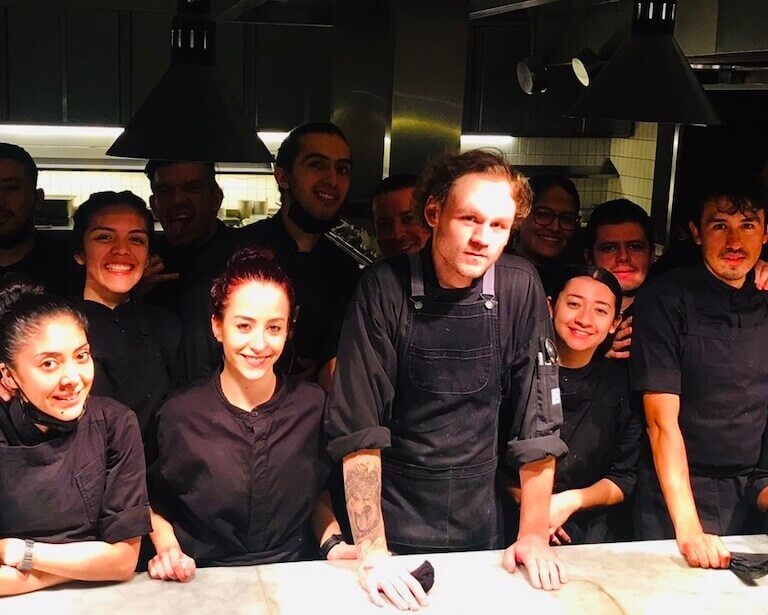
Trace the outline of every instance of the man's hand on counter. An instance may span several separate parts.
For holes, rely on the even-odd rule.
[[[392,557],[388,552],[379,551],[368,553],[362,557],[359,569],[359,579],[361,584],[373,603],[378,606],[384,606],[380,591],[400,610],[417,610],[421,607],[427,606],[427,595],[418,581],[411,573],[410,565],[404,560]]]
[[[546,539],[537,535],[529,534],[527,535],[519,536],[517,541],[505,550],[502,559],[502,564],[507,571],[514,573],[518,564],[525,566],[532,586],[538,589],[552,590],[560,588],[562,584],[567,583],[567,577],[564,566],[558,559],[554,551],[548,544]]]
[[[677,542],[681,553],[691,567],[712,568],[728,568],[730,561],[730,553],[719,536],[699,532],[690,536],[684,535],[677,536]]]
[[[161,257],[157,255],[151,255],[146,268],[141,279],[137,285],[135,290],[140,296],[148,293],[158,284],[166,281],[178,279],[179,273],[163,273],[165,269],[164,263]]]

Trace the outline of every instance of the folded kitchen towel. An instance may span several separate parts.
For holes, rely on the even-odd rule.
[[[755,580],[768,575],[768,554],[764,553],[751,553],[731,552],[730,570],[747,585],[756,586]]]
[[[429,561],[425,560],[420,566],[411,572],[412,576],[419,582],[426,593],[428,593],[434,584],[434,569],[432,565]]]

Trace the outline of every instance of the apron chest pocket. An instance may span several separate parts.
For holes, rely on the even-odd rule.
[[[427,392],[441,394],[466,394],[478,392],[486,386],[490,378],[492,357],[492,350],[490,346],[467,350],[447,349],[424,349],[412,344],[408,358],[408,376],[413,385]]]

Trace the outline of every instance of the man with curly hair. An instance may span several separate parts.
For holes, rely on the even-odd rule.
[[[525,564],[534,587],[558,588],[566,575],[549,546],[549,505],[556,459],[568,450],[558,435],[562,417],[552,329],[542,287],[534,267],[522,258],[502,254],[517,214],[531,206],[528,183],[496,153],[478,150],[442,158],[423,172],[413,198],[431,230],[431,238],[420,252],[384,259],[369,267],[363,274],[343,326],[326,427],[331,456],[343,462],[345,489],[358,556],[360,581],[374,602],[380,605],[382,591],[397,607],[415,609],[426,603],[426,595],[405,566],[389,557],[390,553],[439,552],[501,548],[499,495],[495,482],[500,456],[519,473],[523,497],[518,540],[504,552],[504,567],[513,572],[517,563]]]

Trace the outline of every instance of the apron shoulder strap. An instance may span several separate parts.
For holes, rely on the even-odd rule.
[[[425,298],[423,270],[422,267],[420,253],[416,252],[408,255],[410,267],[410,297],[415,309],[420,310],[423,306],[423,299]]]

